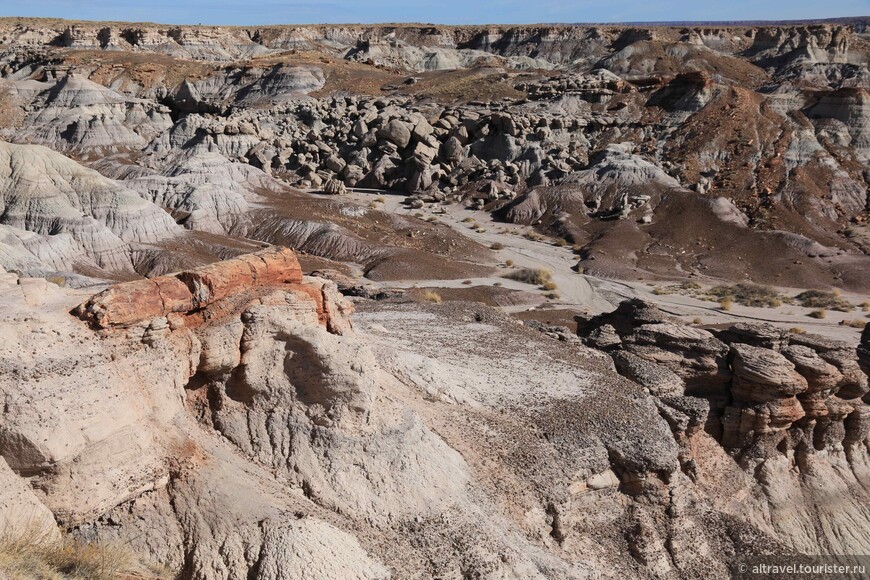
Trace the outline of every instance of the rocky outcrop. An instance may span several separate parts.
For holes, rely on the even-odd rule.
[[[733,374],[731,389],[732,404],[726,407],[723,419],[722,444],[730,448],[743,448],[767,435],[781,433],[806,414],[795,395],[807,391],[807,380],[796,371],[794,365],[781,355],[768,349],[737,344],[732,346],[731,363]]]
[[[861,341],[858,347],[858,359],[861,369],[868,375],[870,375],[870,326],[866,326],[863,332],[862,331]]]
[[[171,327],[197,325],[214,316],[222,316],[226,303],[235,304],[242,297],[247,301],[280,290],[294,294],[301,300],[311,301],[316,315],[315,321],[339,334],[350,326],[345,321],[350,311],[347,306],[337,306],[333,301],[338,291],[329,288],[329,283],[304,279],[295,252],[284,248],[270,248],[259,252],[172,275],[115,285],[95,296],[75,310],[78,314],[99,328],[121,327],[144,323],[156,319],[164,320],[162,328],[149,328],[150,331],[162,330],[168,322]]]
[[[702,330],[667,320],[653,305],[636,300],[622,303],[613,313],[578,320],[579,334],[589,346],[598,346],[604,334],[617,336],[605,342],[618,372],[646,387],[679,442],[681,470],[699,482],[722,469],[721,463],[710,462],[710,447],[698,455],[700,441],[710,434],[750,477],[756,478],[763,491],[766,513],[770,513],[773,528],[790,544],[811,551],[821,544],[836,552],[864,549],[864,540],[838,531],[813,529],[813,522],[819,517],[836,528],[841,516],[863,522],[870,515],[861,502],[867,441],[870,434],[870,408],[862,398],[867,393],[866,378],[858,366],[860,360],[866,366],[866,331],[856,359],[854,345],[813,335],[788,333],[766,324],[742,323],[714,330],[716,338]],[[714,343],[720,360],[718,379],[704,380],[697,370],[713,371],[713,365],[698,365]],[[662,385],[677,385],[673,377],[684,379],[686,396]],[[690,376],[701,380],[690,389]],[[637,313],[638,323],[631,322],[631,312]],[[798,507],[809,500],[814,507]],[[687,349],[691,343],[701,348]]]

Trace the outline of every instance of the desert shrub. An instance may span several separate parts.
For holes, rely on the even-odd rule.
[[[555,282],[551,281],[546,281],[548,282],[543,283],[541,287],[543,290],[550,291],[557,289],[557,285]]]
[[[702,324],[703,320],[699,317],[695,317],[692,321],[693,324],[698,325]]]
[[[861,305],[862,311],[866,312],[870,312],[870,301],[865,301],[861,303]]]
[[[472,280],[465,280],[461,283],[464,285],[471,285],[473,283]]]
[[[855,306],[834,292],[828,292],[817,290],[808,290],[797,295],[795,298],[801,306],[809,308],[826,309],[844,312],[851,312]]]
[[[555,245],[559,247],[565,247],[569,244],[568,243],[565,239],[561,238],[557,238],[554,242],[554,246]]]
[[[50,536],[46,531],[34,526],[19,531],[9,530],[0,535],[0,570],[12,579],[37,578],[79,580],[112,580],[137,571],[135,559],[125,547],[109,544],[87,543],[68,537],[59,540]]]
[[[46,278],[47,281],[58,286],[62,287],[66,287],[66,279],[61,276],[53,276]]]
[[[472,223],[475,221],[474,219],[470,217],[467,217],[460,221],[462,221],[462,223]]]
[[[730,297],[732,301],[745,306],[756,307],[776,307],[781,306],[785,298],[774,289],[770,287],[746,283],[739,283],[734,285],[719,285],[712,288],[708,291],[708,295],[721,302],[725,298]]]
[[[381,196],[374,198],[374,202],[384,204],[386,201],[385,197]]]
[[[826,318],[827,314],[826,310],[822,309],[818,309],[813,311],[808,314],[810,317],[818,319],[822,319]]]
[[[722,298],[719,302],[720,309],[724,311],[728,311],[732,310],[733,306],[733,298],[729,296],[725,296],[727,297]]]
[[[509,267],[513,266],[514,263],[513,260],[509,259],[505,261],[505,265]]]
[[[846,319],[840,321],[839,325],[843,326],[847,326],[858,329],[862,329],[866,326],[867,322],[862,320],[855,319],[851,320],[844,320]]]
[[[552,273],[548,270],[541,268],[524,268],[510,273],[505,276],[506,278],[530,284],[541,286],[549,282],[552,282]]]
[[[789,333],[790,332],[794,334],[806,334],[806,330],[802,327],[793,327],[789,329]]]
[[[424,301],[435,303],[441,303],[442,299],[441,295],[434,291],[427,290],[422,293],[421,298]]]
[[[545,298],[552,300],[557,300],[560,298],[560,294],[557,292],[550,292],[546,294],[545,293]]]
[[[491,244],[490,249],[495,250],[501,250],[505,248],[504,244],[503,244],[499,242],[494,242],[496,243]]]

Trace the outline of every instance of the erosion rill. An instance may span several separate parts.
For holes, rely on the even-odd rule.
[[[854,563],[870,552],[870,227],[869,46],[865,18],[786,24],[455,26],[424,25],[190,26],[4,18],[0,28],[0,577],[248,580],[383,578],[726,578],[748,563]]]

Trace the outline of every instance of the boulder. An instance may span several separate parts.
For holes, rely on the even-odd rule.
[[[407,125],[401,121],[394,119],[388,123],[382,128],[377,131],[377,135],[378,139],[382,139],[394,144],[400,149],[404,149],[410,142],[412,134]]]

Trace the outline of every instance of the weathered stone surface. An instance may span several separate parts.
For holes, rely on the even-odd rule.
[[[667,396],[682,395],[684,390],[684,382],[678,375],[666,368],[627,351],[615,351],[612,355],[617,371],[622,375],[636,382],[647,389],[652,394],[660,397]]]
[[[258,288],[288,285],[300,285],[302,281],[301,269],[293,251],[283,248],[270,248],[253,254],[240,256],[226,261],[173,275],[115,285],[97,295],[79,307],[80,315],[100,327],[125,326],[176,313],[184,313],[204,308],[231,295]]]

